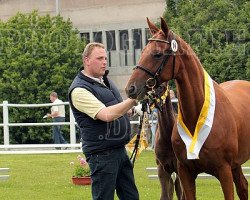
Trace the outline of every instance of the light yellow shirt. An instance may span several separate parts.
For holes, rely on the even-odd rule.
[[[71,95],[72,103],[76,109],[77,108],[80,111],[86,114],[92,118],[95,119],[98,112],[105,107],[105,105],[95,97],[92,93],[87,90],[83,88],[76,88],[72,91]]]

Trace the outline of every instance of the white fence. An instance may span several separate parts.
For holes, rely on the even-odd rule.
[[[51,153],[51,149],[55,149],[55,147],[61,147],[66,149],[71,147],[71,151],[75,151],[77,149],[81,148],[81,144],[76,144],[76,136],[75,132],[76,130],[75,123],[76,125],[75,120],[71,109],[69,107],[69,122],[53,122],[31,123],[10,123],[9,120],[9,109],[10,107],[19,108],[31,108],[50,107],[54,105],[70,105],[68,104],[70,103],[66,102],[59,104],[50,103],[40,104],[11,104],[7,102],[9,101],[3,101],[3,104],[0,104],[1,107],[3,107],[3,123],[0,123],[0,127],[3,127],[4,139],[4,144],[0,146],[0,150],[4,150],[0,152],[0,154],[11,153],[22,153],[21,151],[17,151],[15,150],[25,149],[32,153],[33,152],[29,150],[35,148],[39,150],[34,152],[38,153],[41,151],[45,153],[46,153],[46,150]],[[30,126],[51,126],[54,125],[69,125],[70,127],[70,144],[35,144],[31,145],[25,144],[17,144],[19,145],[13,144],[11,145],[9,140],[10,136],[9,128],[11,127]],[[58,153],[63,151],[52,151]],[[10,151],[11,149],[16,151]],[[42,115],[41,118],[42,120]]]
[[[75,128],[75,120],[72,112],[70,108],[70,122],[61,122],[45,123],[47,122],[39,123],[10,123],[9,120],[9,107],[15,107],[30,108],[43,107],[47,107],[55,105],[69,105],[68,101],[60,104],[49,103],[43,104],[9,104],[8,101],[3,101],[3,104],[0,104],[3,108],[3,121],[2,125],[0,122],[0,126],[2,126],[4,130],[4,145],[9,145],[9,127],[31,126],[43,126],[62,125],[69,125],[70,127],[70,142],[71,144],[75,144],[76,143]]]
[[[10,176],[7,174],[9,172],[9,168],[0,168],[0,180],[5,180],[9,179]]]
[[[157,173],[157,167],[147,167],[146,170],[148,173],[152,173],[154,174],[149,174],[148,177],[150,179],[158,179],[158,175],[154,173]],[[250,167],[244,166],[243,165],[242,170],[243,172],[245,177],[248,179],[250,179]],[[211,179],[215,178],[215,177],[209,174],[203,173],[202,173],[198,175],[198,178],[201,179]],[[177,175],[174,172],[175,176]]]
[[[69,107],[69,122],[53,122],[31,123],[9,123],[9,108],[12,107],[31,108],[46,107],[50,107],[54,105],[65,105],[69,106],[69,103],[65,102],[60,104],[49,103],[41,104],[11,104],[7,101],[3,101],[3,104],[0,104],[0,107],[3,107],[3,123],[0,123],[0,128],[3,127],[4,139],[4,144],[0,146],[0,154],[13,154],[36,153],[58,153],[77,152],[81,152],[81,144],[76,142],[76,123],[72,111]],[[53,125],[70,125],[70,144],[10,144],[10,139],[9,141],[10,136],[9,127],[32,126],[51,126]],[[138,124],[140,121],[131,121],[131,124]],[[62,150],[58,150],[54,148],[62,148]],[[41,118],[42,120],[42,115]]]

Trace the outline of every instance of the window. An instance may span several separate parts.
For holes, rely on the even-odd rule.
[[[80,33],[80,36],[82,41],[85,40],[87,44],[90,42],[90,34],[87,32],[83,33]]]
[[[120,50],[129,50],[129,43],[128,30],[121,30],[119,31],[120,43]]]
[[[113,30],[111,31],[106,31],[107,45],[107,51],[109,51],[116,50],[116,46],[115,35],[115,31]]]
[[[133,29],[133,35],[134,45],[134,49],[142,49],[142,34],[141,29]]]
[[[97,42],[102,43],[102,32],[101,31],[99,32],[93,32],[93,38],[94,42]]]
[[[147,45],[148,41],[148,40],[151,36],[150,30],[147,28],[145,30],[145,35],[146,35],[145,39],[147,40],[145,42]]]

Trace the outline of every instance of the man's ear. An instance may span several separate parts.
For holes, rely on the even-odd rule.
[[[149,29],[152,35],[156,34],[159,30],[147,17],[147,21],[149,28]]]
[[[89,60],[88,57],[84,57],[83,59],[83,63],[88,63]]]

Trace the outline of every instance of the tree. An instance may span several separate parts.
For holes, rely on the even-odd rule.
[[[250,43],[249,23],[250,15],[250,2],[243,0],[239,1],[231,0],[191,0],[187,1],[181,0],[166,0],[167,6],[164,16],[170,28],[188,42],[196,52],[201,61],[201,62],[213,79],[220,83],[226,81],[236,79],[250,80],[250,57],[249,59]]]
[[[59,95],[60,99],[67,102],[67,91],[70,84],[78,70],[82,66],[81,55],[84,45],[79,36],[79,32],[74,29],[70,20],[65,20],[60,16],[51,17],[50,15],[40,16],[36,10],[34,12],[27,14],[18,13],[6,22],[0,22],[0,101],[7,100],[11,103],[40,103],[49,102],[49,95],[51,91],[56,91]],[[10,129],[10,139],[11,143],[42,143],[51,141],[51,127],[25,127],[13,128]],[[49,108],[43,108],[39,109],[35,108],[10,108],[10,122],[41,122],[41,118],[45,113],[49,112]],[[2,137],[2,128],[0,129],[0,137]],[[2,143],[2,138],[0,140]]]

